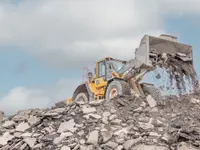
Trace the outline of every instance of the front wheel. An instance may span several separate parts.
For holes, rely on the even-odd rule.
[[[109,84],[107,89],[106,92],[106,100],[110,100],[118,96],[119,95],[130,95],[131,93],[130,87],[128,83],[122,80],[115,80],[113,81]]]

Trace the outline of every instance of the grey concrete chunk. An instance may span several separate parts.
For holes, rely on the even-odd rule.
[[[23,132],[30,128],[29,124],[24,122],[20,123],[16,128],[16,131],[19,131]]]
[[[89,119],[90,117],[93,118],[97,119],[101,119],[103,117],[100,115],[91,113],[91,114],[84,115],[83,117],[86,117],[84,118]]]
[[[100,105],[105,101],[103,100],[95,100],[97,101],[92,101],[88,103],[92,106],[96,106]]]
[[[191,145],[184,142],[182,142],[178,144],[177,149],[178,150],[197,150],[199,149],[195,148]]]
[[[30,115],[29,120],[28,118],[28,122],[31,126],[38,125],[36,124],[40,123],[41,120],[35,116]]]
[[[91,113],[96,112],[96,108],[94,107],[83,107],[82,110],[84,114],[88,114]]]
[[[22,110],[17,112],[19,113],[13,117],[12,120],[15,121],[24,121],[28,119],[30,114],[32,111],[33,110]]]
[[[113,149],[116,149],[118,145],[117,143],[110,141],[107,143],[103,145],[106,146],[107,146]]]
[[[138,138],[136,139],[132,139],[125,141],[125,143],[123,145],[124,148],[127,149],[131,148],[134,144],[138,143],[141,139],[142,138]]]
[[[15,137],[20,138],[22,134],[21,132],[15,132],[14,135]]]
[[[146,98],[148,103],[151,108],[155,107],[156,105],[157,107],[157,103],[151,95],[148,95],[147,98]]]
[[[112,131],[103,131],[102,130],[101,135],[103,139],[103,141],[104,143],[110,140],[111,139],[113,134]]]
[[[6,128],[8,128],[14,125],[15,123],[15,122],[11,120],[12,121],[5,121],[5,122],[2,126]]]
[[[118,150],[122,150],[124,148],[122,147],[124,146],[120,145],[115,149]]]
[[[108,117],[112,114],[111,113],[107,111],[108,112],[103,112],[103,117]]]
[[[139,122],[139,127],[145,130],[151,129],[155,128],[153,127],[155,126],[149,123],[145,123]]]
[[[40,144],[36,144],[33,148],[33,150],[38,150],[42,149],[43,143],[38,143]]]
[[[109,115],[109,120],[112,120],[116,118],[118,116],[114,114],[110,116]]]
[[[64,146],[60,149],[63,150],[71,150],[71,148],[67,146]]]
[[[61,114],[65,111],[65,108],[58,108],[51,110],[44,114],[46,116],[55,116]]]
[[[200,103],[200,100],[195,98],[191,98],[191,103],[198,104]]]
[[[32,133],[26,132],[22,134],[21,133],[21,137],[31,137],[32,135]]]
[[[97,145],[98,143],[99,134],[98,131],[94,130],[96,131],[93,131],[90,133],[89,134],[87,141],[88,144],[92,144]]]
[[[167,133],[166,133],[161,137],[163,138],[160,138],[166,142],[168,142],[170,139],[170,135]]]
[[[122,122],[122,120],[120,119],[114,119],[116,120],[112,120],[111,123],[112,124],[120,125]]]
[[[67,132],[65,133],[61,133],[60,137],[55,138],[53,142],[55,143],[53,144],[59,145],[57,144],[61,144],[60,143],[64,138],[69,137],[73,135],[71,132]]]
[[[33,148],[36,142],[36,138],[25,138],[23,141],[27,143],[31,148]]]
[[[6,132],[2,135],[4,136],[0,136],[0,145],[6,145],[8,141],[13,139],[15,137],[8,132]]]
[[[75,125],[74,119],[72,119],[66,122],[61,123],[59,127],[57,132],[60,133],[68,131],[73,132],[75,132],[77,128],[74,127]]]
[[[160,137],[162,135],[156,132],[150,132],[149,135],[151,136]]]
[[[120,143],[118,144],[123,144],[125,140],[126,134],[125,132],[120,132],[120,134],[119,135],[115,137],[115,142]]]
[[[136,146],[132,149],[137,150],[170,150],[168,148],[163,146],[159,146],[149,145],[140,144]]]

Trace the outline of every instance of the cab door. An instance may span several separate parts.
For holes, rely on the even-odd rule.
[[[106,79],[107,81],[106,74],[106,68],[105,59],[104,61],[98,62],[97,65],[97,72],[96,70],[97,74],[97,79],[95,81],[96,88],[98,92],[97,91],[98,95],[99,96],[104,96],[105,90],[106,84],[107,86],[107,82]]]

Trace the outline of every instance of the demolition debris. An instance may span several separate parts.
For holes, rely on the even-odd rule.
[[[110,101],[98,101],[87,103],[75,103],[75,102],[68,106],[66,106],[64,102],[60,102],[50,109],[36,109],[20,111],[16,114],[3,119],[0,126],[0,150],[6,150],[10,149],[17,150],[27,150],[31,149],[36,150],[44,149],[67,150],[187,150],[196,150],[200,149],[200,117],[198,113],[200,110],[200,91],[190,95],[185,95],[178,98],[175,96],[166,97],[164,103],[160,104],[158,100],[151,97],[150,95],[146,97],[122,96],[116,98]]]
[[[179,95],[184,94],[185,91],[186,93],[189,84],[191,84],[192,88],[192,89],[189,90],[194,90],[198,88],[199,86],[198,79],[193,63],[192,59],[186,56],[185,54],[181,53],[171,53],[173,54],[165,53],[159,53],[154,49],[153,48],[150,52],[150,58],[152,62],[153,65],[159,67],[163,69],[167,72],[168,76],[168,78],[167,80],[169,81],[167,89],[169,90],[169,89],[173,87],[175,81],[175,87],[177,88],[178,92]],[[156,76],[157,79],[163,78],[162,76],[161,78],[161,73],[158,73]]]

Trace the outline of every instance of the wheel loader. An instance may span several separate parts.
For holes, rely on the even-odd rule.
[[[88,102],[96,100],[110,100],[114,98],[119,95],[129,95],[134,94],[139,96],[143,96],[149,94],[158,98],[162,96],[159,89],[154,87],[154,85],[149,83],[142,83],[140,82],[145,74],[151,71],[154,71],[160,60],[161,61],[166,61],[166,54],[175,55],[179,56],[179,59],[190,62],[193,66],[192,46],[183,44],[178,42],[176,37],[169,35],[165,35],[163,34],[157,37],[146,35],[142,38],[140,44],[138,48],[136,48],[135,54],[135,58],[128,61],[116,59],[111,57],[107,57],[103,59],[96,62],[95,74],[93,76],[92,72],[87,71],[87,81],[77,87],[74,92],[72,98],[67,99],[67,105],[75,101],[81,101]],[[158,57],[160,59],[158,62]]]

